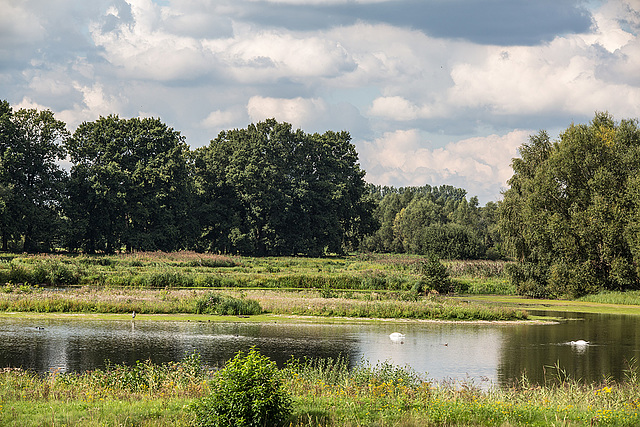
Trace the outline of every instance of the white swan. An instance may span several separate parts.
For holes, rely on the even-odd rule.
[[[394,332],[389,335],[389,338],[393,341],[400,341],[404,339],[405,337],[405,335],[398,332]]]
[[[589,342],[584,340],[578,340],[576,341],[570,341],[570,343],[569,344],[573,346],[583,347],[589,345]]]

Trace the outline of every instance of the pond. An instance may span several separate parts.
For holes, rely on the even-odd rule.
[[[625,316],[563,313],[566,320],[558,324],[484,324],[393,322],[342,324],[294,323],[277,321],[260,323],[245,322],[241,320],[226,322],[165,322],[140,319],[124,321],[65,319],[44,317],[40,320],[0,317],[0,366],[22,367],[44,372],[60,372],[81,371],[104,367],[106,362],[132,364],[136,361],[150,359],[157,363],[180,359],[186,354],[197,351],[208,365],[217,366],[222,364],[239,350],[247,350],[253,346],[281,364],[291,357],[346,357],[353,364],[366,360],[375,365],[379,361],[388,361],[397,365],[408,365],[428,378],[440,381],[471,381],[484,388],[494,385],[506,385],[525,372],[531,382],[540,383],[556,374],[554,366],[558,366],[572,378],[598,382],[602,378],[623,379],[628,363],[638,359],[640,354],[640,316]],[[392,341],[388,335],[398,331],[406,336],[400,341]],[[588,340],[588,345],[575,345],[571,341]]]

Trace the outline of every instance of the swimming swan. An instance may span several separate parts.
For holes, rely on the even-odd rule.
[[[589,342],[584,340],[578,340],[576,341],[570,341],[569,344],[573,346],[577,346],[581,347],[589,345]]]
[[[393,341],[400,341],[404,339],[405,337],[405,335],[398,332],[394,332],[389,335],[389,338]]]

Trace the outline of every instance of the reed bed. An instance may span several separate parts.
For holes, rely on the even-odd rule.
[[[363,294],[359,295],[347,294],[345,298],[326,298],[314,293],[295,293],[260,291],[248,291],[247,295],[254,299],[258,300],[265,311],[276,314],[319,316],[329,317],[330,316],[360,318],[393,318],[416,319],[462,321],[477,320],[490,321],[503,321],[524,320],[529,317],[524,311],[507,308],[485,306],[450,300],[443,298],[422,298],[418,301],[404,300],[404,294]]]
[[[639,425],[640,387],[636,369],[630,370],[627,380],[618,383],[606,381],[598,384],[586,384],[566,378],[559,368],[557,376],[551,376],[545,384],[530,384],[524,375],[509,387],[484,389],[471,382],[438,382],[428,379],[428,375],[384,362],[372,365],[365,360],[355,364],[340,359],[291,360],[278,371],[293,399],[293,412],[287,425],[294,426],[541,426],[633,426]],[[80,373],[53,373],[41,375],[18,369],[0,370],[0,424],[4,426],[40,425],[97,426],[141,425],[172,426],[191,426],[194,419],[190,403],[207,395],[217,372],[203,365],[196,354],[186,356],[182,361],[159,365],[146,361],[129,365],[108,365],[106,369]]]
[[[628,305],[640,305],[640,291],[630,291],[618,292],[607,291],[596,294],[583,296],[577,300],[581,301],[607,304]]]
[[[308,290],[295,292],[278,290],[246,290],[235,292],[227,291],[159,289],[119,289],[88,287],[61,291],[44,288],[28,288],[22,287],[4,287],[5,292],[0,293],[0,311],[54,313],[130,313],[134,311],[141,314],[171,314],[176,313],[234,315],[254,315],[262,312],[280,315],[302,315],[330,317],[427,319],[436,320],[484,320],[488,321],[523,320],[528,318],[527,313],[521,310],[472,304],[437,296],[429,297],[419,296],[412,292],[380,293],[338,292],[331,290]]]

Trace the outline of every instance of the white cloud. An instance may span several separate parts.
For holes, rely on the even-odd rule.
[[[491,135],[484,137],[475,137],[452,142],[441,148],[424,148],[424,138],[418,129],[411,129],[386,133],[381,137],[363,144],[364,148],[361,158],[367,173],[367,180],[382,185],[437,185],[448,184],[466,189],[470,195],[478,195],[484,202],[499,199],[501,189],[506,188],[506,181],[512,176],[511,161],[517,154],[517,148],[527,140],[532,131],[516,130],[503,135]]]
[[[27,8],[20,2],[14,2],[10,1],[2,3],[2,12],[0,15],[0,45],[3,46],[0,50],[0,54],[8,47],[24,46],[42,40],[46,34],[46,30],[43,26],[37,14]]]
[[[451,104],[460,108],[487,108],[495,114],[506,115],[524,115],[556,112],[567,114],[589,115],[598,110],[608,110],[616,115],[633,116],[640,114],[640,88],[629,85],[611,78],[605,78],[598,70],[604,63],[598,45],[589,45],[579,36],[557,38],[547,45],[531,47],[490,48],[486,57],[477,63],[463,62],[454,65],[451,74],[454,84],[449,90],[448,99]]]
[[[268,17],[255,17],[256,11],[269,11],[265,6],[245,0],[117,0],[49,2],[45,0],[7,1],[0,19],[0,90],[12,104],[50,108],[70,126],[108,114],[157,116],[188,136],[188,142],[196,146],[212,138],[214,132],[274,117],[307,131],[346,130],[351,132],[370,182],[396,185],[449,184],[466,188],[469,192],[495,200],[498,189],[510,175],[510,161],[525,132],[518,129],[558,127],[589,120],[596,110],[608,110],[617,118],[640,117],[640,5],[637,1],[619,0],[585,3],[593,14],[594,27],[585,33],[559,33],[551,41],[529,46],[512,46],[508,39],[503,46],[475,44],[464,39],[439,38],[428,32],[392,25],[393,18],[384,23],[344,20],[342,25],[290,26],[269,22]],[[310,23],[326,21],[327,16],[316,16],[320,5],[350,5],[358,0],[271,0],[297,6],[277,8],[291,14],[282,20],[304,18]],[[379,0],[363,0],[359,3],[373,3]]]
[[[201,123],[202,127],[213,129],[220,130],[225,127],[233,126],[235,124],[239,122],[247,116],[241,110],[237,109],[232,109],[228,110],[220,110],[212,111]]]
[[[321,37],[296,35],[277,31],[266,31],[256,33],[254,29],[237,25],[234,39],[204,41],[203,44],[215,54],[217,59],[221,61],[233,78],[241,82],[246,83],[265,81],[274,81],[281,78],[297,79],[322,78],[332,77],[343,73],[352,71],[356,65],[346,50],[337,41]]]
[[[72,107],[61,111],[56,114],[57,118],[66,122],[69,127],[73,129],[84,121],[91,121],[95,120],[100,116],[107,116],[111,114],[118,114],[123,110],[123,106],[127,104],[127,99],[117,95],[112,95],[107,92],[101,83],[96,83],[89,85],[84,85],[78,82],[74,82],[74,86],[77,91],[82,94],[82,101],[74,103]]]
[[[207,55],[199,40],[193,37],[181,36],[165,31],[161,9],[149,0],[129,0],[134,23],[121,21],[115,30],[104,30],[99,22],[93,21],[89,27],[95,45],[104,49],[103,56],[120,71],[123,77],[137,79],[150,79],[162,81],[171,80],[185,80],[199,77],[208,71],[213,58]],[[115,16],[111,7],[106,14]]]
[[[247,111],[252,122],[256,122],[264,120],[268,118],[276,118],[276,120],[290,123],[295,127],[303,128],[317,116],[326,114],[327,106],[323,100],[319,99],[307,99],[299,97],[293,99],[271,98],[255,96],[250,99],[247,105]]]

